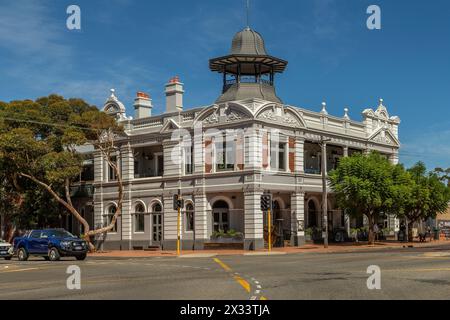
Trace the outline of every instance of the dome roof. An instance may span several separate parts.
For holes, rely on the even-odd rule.
[[[264,41],[262,37],[258,32],[254,31],[248,27],[242,31],[237,33],[234,37],[232,43],[231,54],[235,54],[238,55],[242,54],[247,55],[267,55]]]

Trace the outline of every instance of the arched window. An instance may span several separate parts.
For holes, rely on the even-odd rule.
[[[135,232],[145,232],[145,217],[144,212],[145,214],[145,209],[143,205],[140,203],[138,203],[135,207]]]
[[[194,207],[191,202],[186,205],[185,216],[185,221],[186,231],[194,231]]]
[[[108,225],[111,224],[112,220],[114,216],[117,211],[117,209],[115,205],[110,205],[107,212],[107,217]],[[113,228],[110,232],[115,233],[117,232],[117,219],[116,222]]]
[[[157,203],[155,203],[152,207],[152,212],[162,212],[162,209],[161,204]]]

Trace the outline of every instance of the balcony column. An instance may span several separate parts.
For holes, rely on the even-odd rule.
[[[389,160],[392,164],[397,165],[399,162],[399,157],[398,152],[395,152],[389,156]]]
[[[201,124],[196,124],[194,131],[193,143],[194,147],[194,173],[197,174],[201,174],[205,172],[205,140],[204,135],[202,129],[202,124],[200,123]]]
[[[246,138],[247,142],[244,147],[245,156],[244,159],[247,159],[245,166],[246,169],[250,169],[261,170],[262,166],[262,139],[263,131],[258,133],[257,129],[252,127],[246,134]]]
[[[296,192],[291,195],[291,211],[292,209],[291,218],[291,246],[300,246],[305,244],[305,213],[304,215],[305,209],[305,192]]]
[[[298,173],[304,173],[304,143],[305,139],[301,137],[296,137],[295,144],[295,172]]]
[[[344,146],[343,149],[343,157],[348,157],[349,155],[349,150],[348,146]]]

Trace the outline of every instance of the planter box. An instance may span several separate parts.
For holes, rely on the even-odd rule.
[[[225,244],[234,243],[242,243],[244,239],[240,238],[222,237],[217,237],[219,238],[215,238],[211,239],[211,242],[214,243],[221,243]]]

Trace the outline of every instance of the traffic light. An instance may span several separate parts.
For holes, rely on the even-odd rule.
[[[176,210],[180,209],[184,207],[184,200],[180,195],[176,194],[175,194],[173,198],[173,209]]]
[[[272,195],[270,194],[265,194],[261,195],[261,210],[264,211],[269,211],[267,210],[271,209],[272,199]]]

